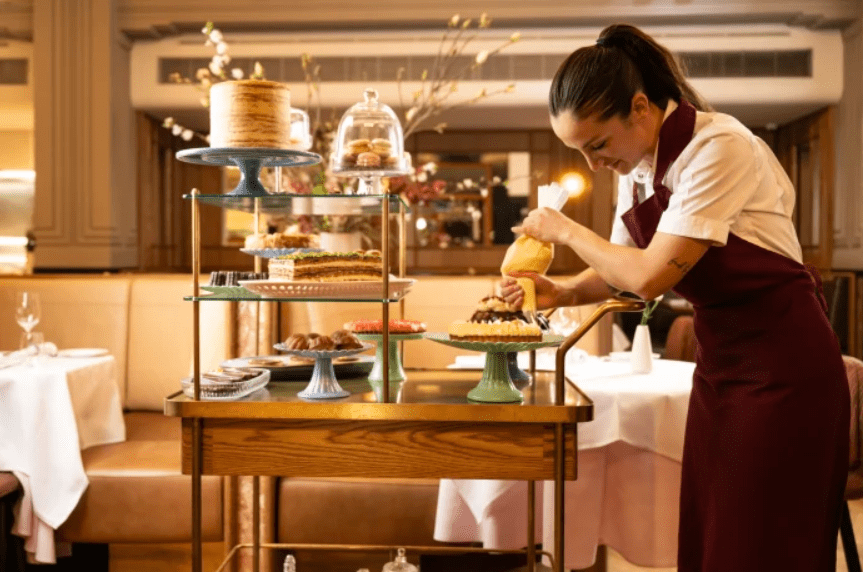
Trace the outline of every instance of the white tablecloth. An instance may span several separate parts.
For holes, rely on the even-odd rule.
[[[655,360],[651,374],[633,375],[627,362],[592,357],[585,359],[574,356],[566,364],[566,375],[594,401],[594,421],[579,425],[579,480],[566,483],[565,568],[586,568],[594,562],[597,544],[612,546],[630,561],[643,566],[674,566],[676,559],[679,487],[684,431],[694,364],[667,360]],[[441,480],[435,531],[436,540],[451,542],[481,541],[488,548],[520,548],[526,545],[527,484],[519,481]],[[537,483],[537,539],[542,538],[544,546],[553,547],[553,483]]]
[[[115,359],[110,356],[93,358],[40,358],[35,365],[21,365],[0,370],[0,470],[12,471],[21,482],[24,494],[15,511],[14,533],[26,538],[25,548],[31,561],[50,563],[55,561],[54,531],[68,518],[88,485],[80,452],[90,446],[125,441],[125,429],[119,392],[116,382]]]

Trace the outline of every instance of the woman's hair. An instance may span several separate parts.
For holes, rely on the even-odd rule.
[[[668,50],[638,28],[629,25],[617,24],[604,29],[594,45],[577,49],[562,63],[552,82],[549,98],[549,111],[556,118],[562,111],[569,110],[577,117],[584,118],[597,114],[603,121],[619,114],[623,119],[629,115],[633,96],[641,90],[651,102],[664,109],[670,99],[677,102],[684,98],[701,111],[710,111],[711,107],[688,83],[680,66]]]

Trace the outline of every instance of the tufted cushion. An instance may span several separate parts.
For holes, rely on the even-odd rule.
[[[132,283],[130,296],[127,388],[125,409],[162,411],[164,397],[181,389],[180,380],[190,374],[193,346],[193,304],[183,299],[191,293],[191,280],[188,274],[137,276]],[[231,304],[226,302],[205,302],[200,304],[201,316],[201,370],[213,368],[231,355]]]
[[[359,479],[324,478],[320,479],[280,478],[278,489],[278,526],[277,541],[287,543],[313,543],[364,544],[402,546],[436,544],[433,537],[439,480]]]
[[[126,345],[128,325],[128,305],[131,279],[127,276],[87,275],[45,275],[47,276],[0,277],[0,349],[16,349],[22,332],[14,318],[17,293],[25,290],[39,293],[41,302],[41,319],[35,330],[44,333],[46,341],[54,342],[60,349],[90,347],[107,348],[116,360],[121,399],[125,397]]]

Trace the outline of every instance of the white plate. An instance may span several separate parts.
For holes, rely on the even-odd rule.
[[[627,361],[631,360],[632,351],[618,351],[614,352],[611,352],[608,357],[609,357],[611,361]],[[659,359],[661,357],[659,353],[652,353],[652,357],[655,359]]]
[[[279,298],[305,298],[350,299],[359,298],[380,299],[382,291],[382,281],[323,282],[297,282],[274,280],[251,280],[238,282],[241,286],[264,297]],[[411,279],[403,279],[391,277],[389,281],[389,299],[398,299],[405,295],[415,280]]]
[[[72,348],[58,351],[58,357],[76,357],[80,358],[97,357],[109,355],[109,350],[102,348]]]

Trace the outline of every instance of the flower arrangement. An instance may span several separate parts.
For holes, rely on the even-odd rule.
[[[447,182],[443,180],[436,180],[432,178],[437,171],[437,166],[433,161],[416,168],[410,175],[390,178],[388,184],[390,193],[395,193],[401,195],[407,203],[420,203],[424,204],[439,197],[447,188]]]

